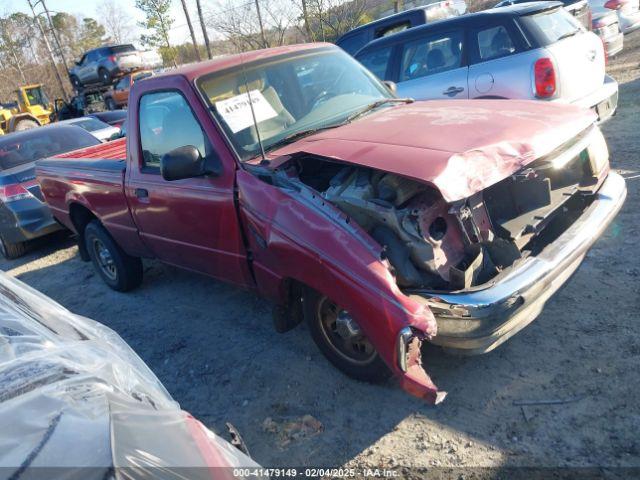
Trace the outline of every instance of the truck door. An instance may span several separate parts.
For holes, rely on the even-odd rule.
[[[176,90],[150,91],[136,98],[139,139],[134,130],[129,133],[129,165],[125,189],[134,220],[142,240],[155,255],[164,262],[210,275],[229,282],[245,286],[252,283],[240,230],[234,198],[235,162],[211,122],[206,122],[209,133],[204,129],[190,105],[201,110],[201,119],[207,115],[194,93]],[[170,181],[164,180],[160,173],[160,158],[171,150],[186,145],[194,145],[204,158],[222,162],[224,172],[218,177],[201,177]]]
[[[427,33],[417,38],[408,41],[402,47],[397,84],[398,97],[410,97],[418,100],[437,99],[459,99],[468,98],[467,78],[468,70],[464,54],[464,32],[461,28],[453,31]]]

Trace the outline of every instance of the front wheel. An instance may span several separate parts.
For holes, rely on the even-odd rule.
[[[70,82],[76,91],[78,91],[82,89],[83,85],[78,77],[74,75],[73,75],[71,76],[70,77]]]
[[[314,341],[320,350],[331,363],[347,375],[357,380],[371,382],[381,382],[388,378],[391,372],[379,356],[377,352],[361,330],[359,326],[346,310],[342,309],[327,297],[309,289],[304,296],[304,315]]]
[[[86,226],[84,233],[84,238],[86,249],[96,269],[106,284],[114,290],[124,292],[134,289],[142,283],[143,270],[140,258],[130,256],[119,247],[105,228],[95,219]]]

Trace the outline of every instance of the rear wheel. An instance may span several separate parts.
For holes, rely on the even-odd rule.
[[[85,246],[97,271],[108,286],[117,291],[125,292],[136,288],[142,281],[143,272],[140,258],[130,256],[119,247],[105,228],[95,219],[86,226],[84,233]]]
[[[99,79],[102,84],[106,86],[111,84],[111,76],[107,69],[101,68],[98,73]]]
[[[346,310],[342,309],[327,297],[309,289],[304,296],[304,313],[312,338],[320,350],[331,363],[347,375],[358,380],[370,382],[380,382],[388,378],[391,373],[373,346],[362,332],[359,326]]]
[[[40,125],[35,121],[26,119],[24,120],[20,120],[16,125],[14,130],[17,131],[22,131],[37,127]]]
[[[1,235],[0,238],[0,253],[7,259],[14,259],[19,257],[23,255],[26,251],[26,245],[24,242],[20,242],[14,243],[6,241]]]

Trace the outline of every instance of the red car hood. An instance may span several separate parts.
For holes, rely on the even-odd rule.
[[[270,153],[273,167],[277,167],[286,161],[289,155],[300,152],[327,157],[340,161],[382,170],[433,184],[449,202],[465,198],[507,177],[534,160],[549,153],[578,134],[595,121],[595,114],[572,105],[561,105],[540,101],[493,100],[420,101],[419,102],[383,109],[344,126],[315,134]]]

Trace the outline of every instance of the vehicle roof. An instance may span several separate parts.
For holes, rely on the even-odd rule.
[[[80,127],[68,124],[64,125],[60,125],[61,121],[55,124],[43,126],[17,132],[9,133],[0,137],[0,143],[30,140],[53,130],[64,131],[66,130],[77,135],[88,135],[92,137],[92,135]]]
[[[510,18],[516,16],[526,15],[556,7],[563,7],[562,3],[558,1],[547,1],[533,2],[529,2],[493,8],[474,13],[451,17],[431,22],[421,25],[371,41],[361,49],[358,53],[371,48],[389,43],[394,43],[403,38],[418,35],[422,32],[439,29],[443,27],[458,26],[462,26],[472,24],[476,26],[481,26],[489,19]]]
[[[242,64],[286,54],[320,49],[330,47],[337,49],[340,48],[330,43],[325,43],[319,42],[284,46],[258,50],[231,55],[222,56],[206,61],[187,65],[160,73],[144,81],[147,82],[159,79],[177,75],[185,76],[188,80],[193,80],[203,75],[214,72],[224,70],[238,66]]]
[[[359,26],[343,34],[337,41],[338,43],[345,38],[352,35],[371,28],[377,25],[382,24],[389,22],[391,23],[394,20],[399,19],[410,16],[415,13],[421,11],[425,10],[431,6],[431,4],[425,4],[425,5],[409,9],[380,18]]]

